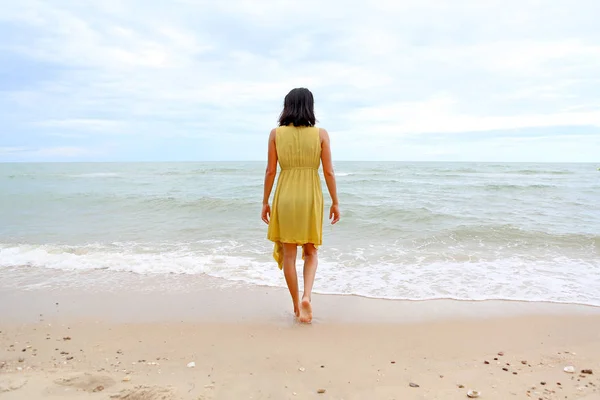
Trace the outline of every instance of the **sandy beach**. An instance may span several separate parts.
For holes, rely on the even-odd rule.
[[[422,302],[388,301],[342,296],[314,296],[316,319],[311,326],[295,324],[287,305],[287,293],[282,289],[241,287],[215,289],[207,284],[197,291],[113,291],[100,287],[95,291],[76,290],[0,290],[0,399],[109,399],[150,400],[167,399],[464,399],[470,389],[480,391],[480,399],[600,399],[600,310],[593,307],[546,303],[427,301]],[[147,286],[152,278],[131,278]],[[574,373],[563,371],[572,365]]]

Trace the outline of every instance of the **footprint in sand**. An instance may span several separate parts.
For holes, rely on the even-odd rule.
[[[111,396],[111,399],[124,400],[175,400],[174,394],[172,390],[168,388],[153,386],[154,387],[143,386],[139,386],[132,389],[127,389],[122,391],[118,394]]]
[[[19,389],[26,385],[28,381],[25,379],[3,379],[1,380],[0,381],[0,393],[4,393],[18,390]]]
[[[116,383],[113,379],[107,376],[98,375],[87,373],[60,378],[54,381],[55,384],[62,386],[71,387],[91,393],[99,391],[98,389],[101,388],[100,391],[106,389],[115,385]]]

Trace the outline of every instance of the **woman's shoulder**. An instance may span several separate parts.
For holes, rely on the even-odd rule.
[[[328,132],[325,128],[321,127],[318,127],[319,136],[321,141],[326,140],[329,136]]]

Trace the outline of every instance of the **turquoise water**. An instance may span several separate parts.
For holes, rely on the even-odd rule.
[[[399,163],[370,163],[338,162],[336,168],[343,221],[333,227],[325,222],[324,237],[316,291],[386,298],[419,299],[441,298],[539,300],[600,305],[600,173],[594,164]],[[232,163],[186,163],[0,164],[0,268],[3,284],[9,284],[9,275],[31,267],[77,271],[96,269],[151,274],[203,274],[254,285],[286,286],[282,275],[271,258],[271,245],[266,239],[266,227],[260,219],[264,163],[253,162]]]

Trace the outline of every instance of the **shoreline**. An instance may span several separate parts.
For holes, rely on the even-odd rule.
[[[30,323],[40,321],[40,313],[45,320],[53,318],[65,319],[93,317],[106,322],[136,322],[140,323],[178,321],[197,323],[234,323],[245,322],[287,324],[292,314],[292,306],[287,289],[267,286],[254,286],[203,276],[190,277],[174,276],[143,276],[130,273],[110,273],[113,280],[97,280],[93,288],[77,285],[77,281],[69,281],[59,274],[55,279],[56,288],[33,284],[25,290],[3,284],[8,279],[6,275],[0,279],[0,320],[10,323]],[[313,297],[314,323],[319,324],[378,324],[422,323],[442,320],[555,315],[577,315],[600,316],[600,306],[538,301],[530,302],[511,300],[456,300],[452,299],[412,300],[381,299],[355,295],[322,294],[315,293]],[[107,275],[93,271],[94,278]],[[90,278],[88,271],[85,281]]]
[[[0,277],[0,315],[4,321],[23,322],[36,322],[39,315],[67,317],[84,317],[91,314],[106,320],[150,322],[178,319],[190,322],[229,322],[250,321],[279,323],[291,315],[291,302],[286,288],[263,285],[250,285],[244,282],[227,280],[204,275],[155,274],[143,275],[128,271],[118,272],[101,270],[67,271],[30,267],[26,269],[4,269]],[[466,318],[530,315],[600,315],[600,306],[585,304],[549,301],[432,299],[399,299],[377,298],[353,294],[331,294],[314,292],[315,323],[387,323],[424,322],[441,319]],[[134,309],[125,305],[136,304]]]

